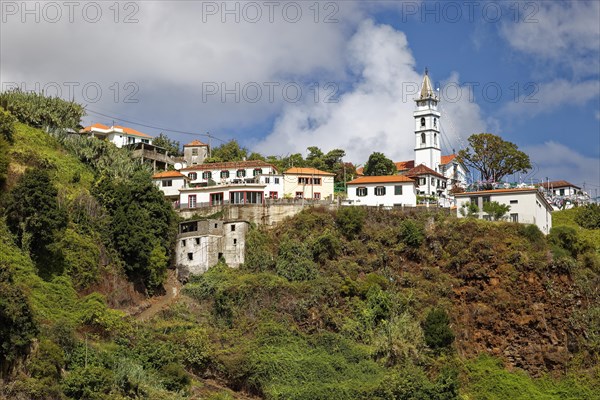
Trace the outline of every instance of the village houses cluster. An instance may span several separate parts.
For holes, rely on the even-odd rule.
[[[455,209],[458,217],[465,216],[461,211],[468,204],[476,204],[478,211],[471,216],[489,220],[489,215],[482,211],[486,202],[495,202],[511,207],[505,218],[510,221],[536,225],[544,234],[548,234],[552,226],[552,209],[560,206],[547,196],[563,199],[566,193],[577,192],[578,188],[564,181],[547,182],[541,187],[500,188],[493,190],[466,192],[468,171],[455,154],[441,155],[441,114],[438,108],[439,100],[426,70],[414,114],[414,130],[411,134],[414,145],[414,159],[396,162],[397,174],[381,176],[364,176],[360,167],[357,171],[358,177],[346,183],[344,196],[339,196],[334,189],[335,174],[313,168],[294,167],[281,171],[270,163],[258,160],[212,163],[205,162],[210,155],[210,145],[197,140],[184,144],[182,157],[175,157],[166,150],[154,145],[152,137],[131,128],[96,124],[84,128],[81,133],[110,141],[118,147],[130,147],[134,156],[152,164],[155,172],[152,179],[177,210],[183,212],[217,206],[266,206],[288,202],[302,205],[320,203],[344,206],[369,206],[389,208],[422,207],[447,207]],[[176,260],[180,276],[203,272],[224,256],[232,267],[243,263],[248,220],[204,220],[181,223],[177,245]]]

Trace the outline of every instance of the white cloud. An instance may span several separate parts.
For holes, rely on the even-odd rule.
[[[542,144],[525,147],[523,151],[529,155],[535,167],[534,171],[530,175],[527,180],[531,179],[535,182],[548,178],[551,180],[566,180],[581,187],[585,181],[589,188],[600,188],[600,162],[597,157],[588,157],[560,143],[549,141]],[[593,194],[589,189],[589,193]]]
[[[308,146],[317,145],[323,149],[342,148],[346,150],[349,159],[357,163],[364,163],[372,152],[379,151],[396,160],[413,159],[414,127],[413,113],[415,106],[414,100],[422,81],[422,72],[415,71],[415,62],[405,35],[386,25],[377,25],[370,21],[364,21],[346,48],[346,58],[357,78],[358,83],[340,97],[338,103],[306,102],[300,105],[287,105],[277,120],[273,130],[265,139],[255,145],[253,149],[269,154],[285,154],[291,152],[305,152]],[[478,105],[469,101],[469,96],[465,95],[453,101],[442,101],[443,112],[442,125],[449,147],[461,146],[457,139],[459,135],[464,139],[472,133],[485,130],[486,124],[481,117]],[[459,77],[455,74],[448,81],[457,81]]]
[[[505,104],[501,111],[508,114],[532,117],[539,114],[551,112],[565,105],[582,105],[595,98],[600,95],[600,81],[596,80],[589,80],[576,83],[562,79],[558,79],[550,82],[535,84],[529,88],[529,93],[525,94],[518,98],[518,101],[513,101]]]
[[[523,12],[517,23],[513,21],[502,25],[501,33],[512,47],[524,53],[535,56],[546,61],[545,68],[549,67],[546,62],[569,66],[576,75],[597,74],[600,67],[600,60],[598,56],[600,49],[600,25],[598,21],[600,14],[600,1],[573,1],[569,2],[551,1],[534,2],[521,5]]]

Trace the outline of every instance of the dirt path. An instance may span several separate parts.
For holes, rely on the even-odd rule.
[[[168,276],[164,286],[166,294],[162,296],[152,298],[149,302],[150,306],[134,317],[139,321],[144,321],[151,318],[175,301],[179,296],[181,287],[181,283],[177,279],[175,270],[168,270]]]

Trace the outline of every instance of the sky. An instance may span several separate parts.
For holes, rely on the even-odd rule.
[[[73,99],[85,105],[87,112],[84,123],[121,124],[154,136],[163,132],[182,144],[197,139],[216,145],[234,138],[250,150],[268,155],[307,154],[307,146],[318,146],[325,151],[340,147],[346,151],[346,160],[361,165],[377,150],[396,161],[413,159],[415,98],[426,67],[440,96],[443,155],[465,147],[471,133],[489,132],[502,136],[530,155],[534,169],[527,174],[511,176],[515,181],[568,180],[596,195],[600,185],[600,2],[434,1],[125,1],[24,2],[0,0],[0,82],[4,91],[15,87]]]

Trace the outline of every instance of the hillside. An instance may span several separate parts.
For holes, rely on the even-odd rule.
[[[148,319],[128,315],[150,297],[162,296],[176,218],[151,182],[148,171],[129,161],[128,155],[102,143],[56,136],[19,122],[6,149],[9,164],[1,198],[3,217],[0,221],[0,399],[456,399],[600,399],[599,353],[600,349],[600,271],[598,230],[577,227],[572,211],[556,213],[556,228],[547,239],[535,227],[455,218],[444,213],[406,213],[342,207],[337,213],[313,207],[270,229],[254,227],[247,237],[246,265],[236,270],[220,264],[186,284],[176,301],[165,295],[165,309]]]

